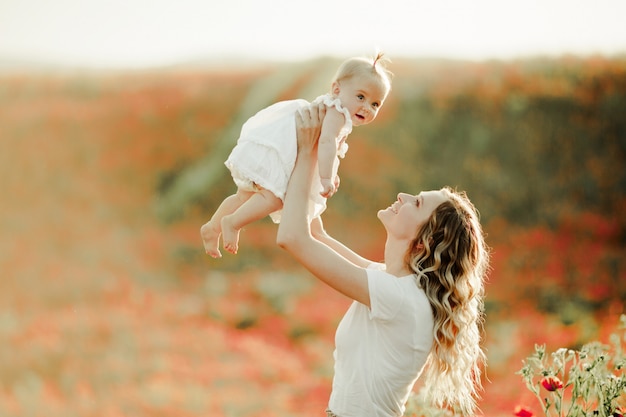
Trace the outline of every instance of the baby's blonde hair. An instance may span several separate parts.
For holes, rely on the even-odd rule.
[[[378,79],[385,87],[387,94],[391,89],[391,81],[393,77],[393,73],[388,70],[387,66],[390,61],[383,53],[377,53],[374,58],[356,57],[350,58],[344,61],[339,67],[332,81],[334,82],[338,82],[362,75],[372,76]]]
[[[484,281],[488,272],[489,254],[477,211],[465,194],[447,187],[442,190],[447,197],[446,201],[437,207],[426,223],[421,228],[406,256],[406,262],[417,275],[419,285],[425,292],[430,302],[434,317],[434,343],[425,373],[425,385],[427,392],[437,405],[446,404],[459,409],[466,416],[475,410],[478,392],[481,388],[481,367],[485,361],[485,355],[480,345],[483,320]]]

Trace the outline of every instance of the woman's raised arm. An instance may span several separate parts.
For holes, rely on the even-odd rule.
[[[325,111],[318,106],[312,106],[296,116],[296,123],[298,135],[298,154],[285,197],[277,238],[277,244],[288,252],[316,277],[341,293],[365,305],[370,306],[369,291],[366,270],[350,262],[326,245],[312,238],[308,216],[308,197],[312,182],[312,176],[316,162],[317,142],[320,132],[321,121]]]

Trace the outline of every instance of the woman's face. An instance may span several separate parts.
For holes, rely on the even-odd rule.
[[[414,239],[420,227],[427,221],[438,206],[448,199],[442,190],[420,192],[417,196],[403,193],[398,194],[397,201],[385,209],[378,212],[378,217],[383,224],[389,234],[397,238],[410,240]]]

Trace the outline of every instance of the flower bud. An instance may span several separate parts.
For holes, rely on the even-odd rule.
[[[514,416],[519,417],[533,417],[534,413],[528,408],[524,406],[519,405],[515,407],[514,412]]]
[[[541,385],[548,391],[555,391],[563,387],[563,384],[559,378],[555,376],[547,376],[541,380]]]

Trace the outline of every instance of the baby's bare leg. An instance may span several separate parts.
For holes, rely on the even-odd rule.
[[[222,217],[221,224],[221,229],[224,249],[231,253],[236,254],[238,250],[239,230],[243,227],[266,216],[282,207],[282,201],[268,190],[262,189],[256,192],[232,214]]]
[[[201,235],[206,253],[215,258],[221,257],[221,254],[218,248],[219,244],[219,239],[222,232],[221,227],[221,221],[223,217],[234,212],[253,195],[253,192],[238,190],[237,193],[226,198],[220,205],[209,221],[201,227]]]

